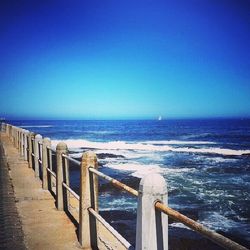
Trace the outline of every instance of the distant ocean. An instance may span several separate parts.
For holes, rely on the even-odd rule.
[[[40,134],[45,137],[50,137],[54,146],[61,140],[65,141],[69,147],[71,156],[79,158],[83,151],[91,149],[98,155],[101,171],[110,175],[137,189],[139,182],[144,175],[152,173],[159,173],[163,175],[167,182],[169,193],[169,206],[186,215],[246,246],[250,247],[250,119],[209,119],[195,120],[159,120],[152,121],[148,120],[106,121],[73,121],[65,120],[55,121],[47,120],[13,121],[9,122]],[[133,244],[135,240],[136,210],[136,199],[126,193],[115,189],[105,182],[101,181],[99,202],[101,214]],[[170,249],[202,249],[220,249],[204,240],[196,233],[181,224],[170,220],[169,232],[170,236]],[[79,172],[78,168],[72,168],[70,172],[71,185],[77,191],[79,187]]]

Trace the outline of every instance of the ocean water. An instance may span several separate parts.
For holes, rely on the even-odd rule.
[[[161,173],[167,181],[168,191],[168,202],[170,207],[188,216],[246,246],[250,246],[250,120],[228,119],[215,119],[193,120],[173,120],[151,121],[147,120],[111,121],[62,121],[41,120],[25,121],[9,121],[10,123],[51,138],[54,147],[60,141],[65,141],[69,147],[71,156],[79,159],[83,151],[90,150],[95,151],[99,159],[100,171],[118,179],[134,188],[138,188],[139,182],[142,177],[151,173]],[[136,199],[128,194],[112,187],[104,181],[101,181],[99,202],[101,214],[130,241],[134,244],[135,239],[136,211]],[[203,239],[191,230],[181,224],[170,220],[169,232],[170,236],[170,249],[200,249]],[[70,171],[70,181],[74,189],[78,192],[79,184],[79,169],[73,167]],[[213,244],[207,243],[204,249],[217,249]],[[178,245],[180,241],[182,245]]]

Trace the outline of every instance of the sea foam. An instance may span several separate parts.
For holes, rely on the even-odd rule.
[[[82,148],[80,147],[93,149],[112,150],[134,150],[162,152],[167,152],[169,151],[174,152],[191,153],[212,154],[229,155],[233,156],[233,155],[237,156],[245,154],[250,154],[250,150],[238,150],[213,147],[208,148],[208,147],[195,148],[191,147],[178,147],[178,148],[168,145],[157,145],[147,142],[136,142],[138,143],[132,142],[119,141],[101,142],[97,142],[80,139],[71,140],[73,139],[64,140],[68,147],[72,149]],[[55,147],[60,141],[58,140],[53,140],[51,144]]]
[[[26,128],[46,128],[53,127],[53,125],[23,125],[19,127]]]

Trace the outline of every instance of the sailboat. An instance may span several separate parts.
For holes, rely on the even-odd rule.
[[[158,118],[158,121],[161,121],[162,119],[162,117],[160,115]]]

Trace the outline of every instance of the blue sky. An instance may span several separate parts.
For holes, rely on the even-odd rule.
[[[90,0],[82,1],[36,0],[2,0],[0,4],[0,116],[11,118],[34,118],[105,119],[130,118],[135,119],[154,118],[161,114],[164,118],[201,117],[250,117],[250,0],[216,0],[145,1]]]

